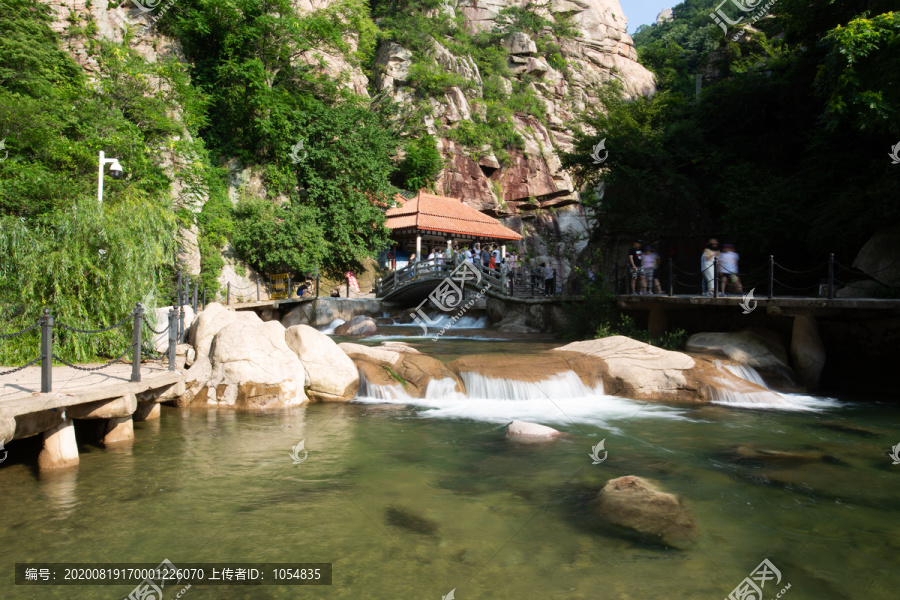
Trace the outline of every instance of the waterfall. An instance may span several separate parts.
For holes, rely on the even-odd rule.
[[[723,364],[719,361],[715,361],[716,366],[723,368],[736,376],[766,389],[770,389],[762,377],[756,369],[750,366],[733,364]]]
[[[319,330],[323,333],[329,335],[334,334],[334,330],[339,326],[345,323],[345,320],[339,318],[335,318],[327,327]]]
[[[602,382],[593,388],[586,386],[575,372],[567,371],[540,381],[522,381],[511,379],[487,377],[477,372],[463,372],[461,375],[469,397],[491,400],[505,400],[509,401],[524,400],[545,400],[549,398],[580,398],[592,396],[603,396]]]

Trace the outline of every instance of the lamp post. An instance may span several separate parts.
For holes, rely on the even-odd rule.
[[[114,179],[119,179],[122,177],[123,171],[122,167],[117,159],[106,159],[104,151],[99,151],[99,168],[98,191],[98,203],[102,205],[104,173],[104,168],[106,164],[111,164],[110,173]]]

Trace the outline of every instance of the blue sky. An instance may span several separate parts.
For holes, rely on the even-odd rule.
[[[683,0],[618,0],[628,21],[628,33],[633,34],[637,27],[643,24],[650,24],[654,23],[658,14],[665,8],[672,8]]]

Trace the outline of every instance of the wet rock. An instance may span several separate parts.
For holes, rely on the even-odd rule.
[[[306,391],[310,398],[321,401],[348,401],[355,396],[359,386],[359,378],[358,371],[352,360],[344,353],[330,337],[306,325],[298,325],[285,330],[285,340],[289,348],[294,351],[302,364],[305,372]]]
[[[465,388],[460,378],[440,361],[425,354],[393,351],[379,347],[369,347],[358,344],[344,343],[338,345],[349,356],[365,376],[367,381],[373,384],[399,386],[411,397],[424,398],[429,383],[434,380],[449,379],[454,380],[456,392],[464,392]]]
[[[741,444],[728,449],[724,453],[725,457],[738,462],[745,462],[785,466],[789,465],[822,462],[834,464],[841,464],[838,459],[822,451],[813,449],[801,450],[781,450],[761,447],[751,444]]]
[[[839,420],[819,421],[818,426],[825,428],[830,429],[844,433],[848,433],[864,437],[881,437],[883,433]]]
[[[543,425],[515,420],[507,424],[505,437],[525,441],[548,441],[556,439],[560,434],[558,430]]]
[[[389,524],[416,533],[429,536],[435,536],[438,530],[438,526],[436,522],[416,514],[410,509],[394,507],[388,507],[385,511],[385,521]]]
[[[604,338],[572,343],[550,352],[572,352],[589,356],[598,363],[597,370],[602,376],[606,393],[635,399],[689,402],[731,401],[748,403],[787,404],[786,400],[774,392],[735,376],[711,360],[666,350],[623,336],[612,336]]]
[[[384,349],[399,353],[420,354],[422,353],[405,342],[389,341],[381,343],[380,347]]]
[[[824,345],[819,334],[815,317],[811,315],[799,315],[794,317],[791,345],[791,358],[794,366],[803,385],[812,390],[818,389],[821,374],[825,364],[826,354]]]
[[[373,319],[364,315],[359,315],[354,317],[347,322],[335,328],[334,335],[349,336],[367,336],[374,335],[377,330],[377,325]]]
[[[671,547],[680,548],[689,546],[699,538],[695,518],[683,507],[679,498],[674,495],[660,491],[644,479],[634,476],[625,476],[608,481],[592,503],[592,507],[601,518],[614,525],[622,527],[643,537]]]

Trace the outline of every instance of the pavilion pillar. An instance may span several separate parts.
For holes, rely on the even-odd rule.
[[[417,233],[416,240],[416,262],[421,262],[422,243],[422,239],[421,234]]]
[[[501,262],[506,256],[506,245],[505,243],[501,245],[501,256],[500,254]]]

